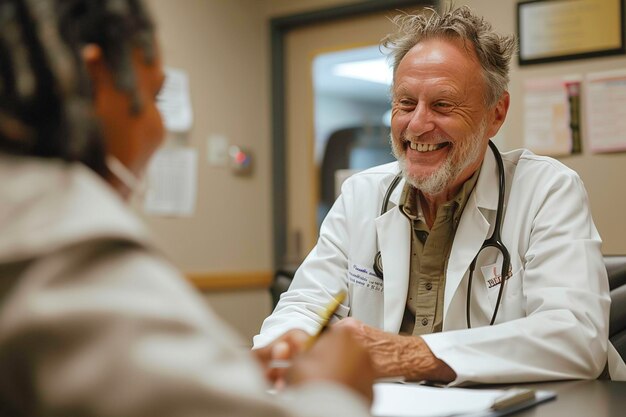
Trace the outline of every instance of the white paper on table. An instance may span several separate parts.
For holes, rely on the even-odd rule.
[[[587,74],[585,82],[586,99],[585,106],[588,139],[591,150],[595,152],[609,152],[626,150],[626,70],[617,70],[613,71],[599,72]]]
[[[376,383],[374,387],[374,401],[372,407],[372,414],[377,417],[429,417],[448,416],[473,413],[488,410],[498,397],[502,395],[502,390],[471,390],[459,388],[440,388],[411,384],[385,383]]]
[[[570,105],[567,85],[573,83],[580,83],[583,78],[577,74],[565,77],[527,79],[524,84],[524,146],[534,152],[544,155],[566,155],[572,152],[573,142],[572,131],[570,125]]]
[[[544,390],[536,390],[520,387],[511,387],[503,389],[493,389],[437,388],[411,383],[406,384],[392,383],[376,383],[374,387],[374,400],[371,411],[374,417],[418,417],[425,416],[434,417],[453,416],[484,417],[496,414],[509,413],[556,398],[556,392]]]
[[[197,190],[197,150],[191,148],[165,147],[156,153],[150,163],[147,173],[148,186],[144,202],[144,208],[145,212],[158,215],[189,216],[194,214]]]
[[[189,82],[187,73],[183,70],[166,67],[164,70],[165,74],[165,79],[164,84],[157,98],[157,106],[163,118],[165,127],[168,131],[177,132],[186,132],[191,128],[193,121],[193,117],[189,89]]]

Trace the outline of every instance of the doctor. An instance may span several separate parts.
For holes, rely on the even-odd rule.
[[[592,219],[584,186],[576,173],[555,160],[520,149],[502,155],[488,143],[504,123],[509,106],[508,80],[509,62],[517,47],[514,38],[493,33],[490,24],[463,7],[438,15],[400,15],[395,21],[398,30],[384,40],[394,60],[394,82],[392,90],[391,146],[398,162],[372,168],[348,179],[321,228],[319,241],[297,272],[293,282],[254,340],[256,347],[273,344],[277,357],[295,354],[304,335],[316,331],[323,306],[342,289],[350,294],[337,313],[338,325],[355,328],[372,355],[378,377],[398,376],[451,383],[501,383],[599,377],[607,364],[609,296],[608,283],[600,249],[601,241]]]

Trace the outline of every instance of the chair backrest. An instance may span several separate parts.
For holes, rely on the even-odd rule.
[[[622,357],[626,360],[626,255],[614,255],[610,256],[605,256],[604,260],[608,275],[610,289],[611,303],[609,327],[609,338],[612,344]]]
[[[273,303],[273,307],[275,308],[280,298],[281,294],[288,290],[294,275],[296,271],[284,269],[276,271],[273,281],[270,287],[270,291],[272,298]]]

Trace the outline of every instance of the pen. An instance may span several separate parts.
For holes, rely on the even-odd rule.
[[[332,299],[326,306],[321,316],[321,323],[319,328],[317,332],[313,335],[309,337],[304,346],[303,350],[305,351],[309,349],[327,328],[329,324],[331,319],[336,312],[346,296],[346,291],[341,291],[337,296],[332,298]]]
[[[346,296],[346,291],[342,291],[335,297],[333,297],[331,301],[327,304],[322,313],[320,326],[317,332],[308,338],[303,347],[303,351],[310,349],[315,342],[328,327],[333,316],[336,312]],[[280,359],[270,360],[269,367],[272,368],[287,368],[291,366],[291,360]]]

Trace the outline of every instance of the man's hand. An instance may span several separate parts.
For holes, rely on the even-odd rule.
[[[444,362],[435,357],[421,337],[396,335],[368,326],[353,318],[346,318],[331,327],[353,329],[358,339],[368,350],[373,362],[377,378],[402,376],[409,380],[425,380],[448,383],[456,379],[456,373]]]
[[[372,387],[375,375],[370,356],[364,346],[359,343],[353,329],[349,327],[338,327],[330,326],[309,350],[300,354],[294,358],[293,363],[286,376],[288,385],[295,385],[316,380],[323,380],[336,382],[351,388],[365,397],[371,403],[373,396],[373,391]]]

